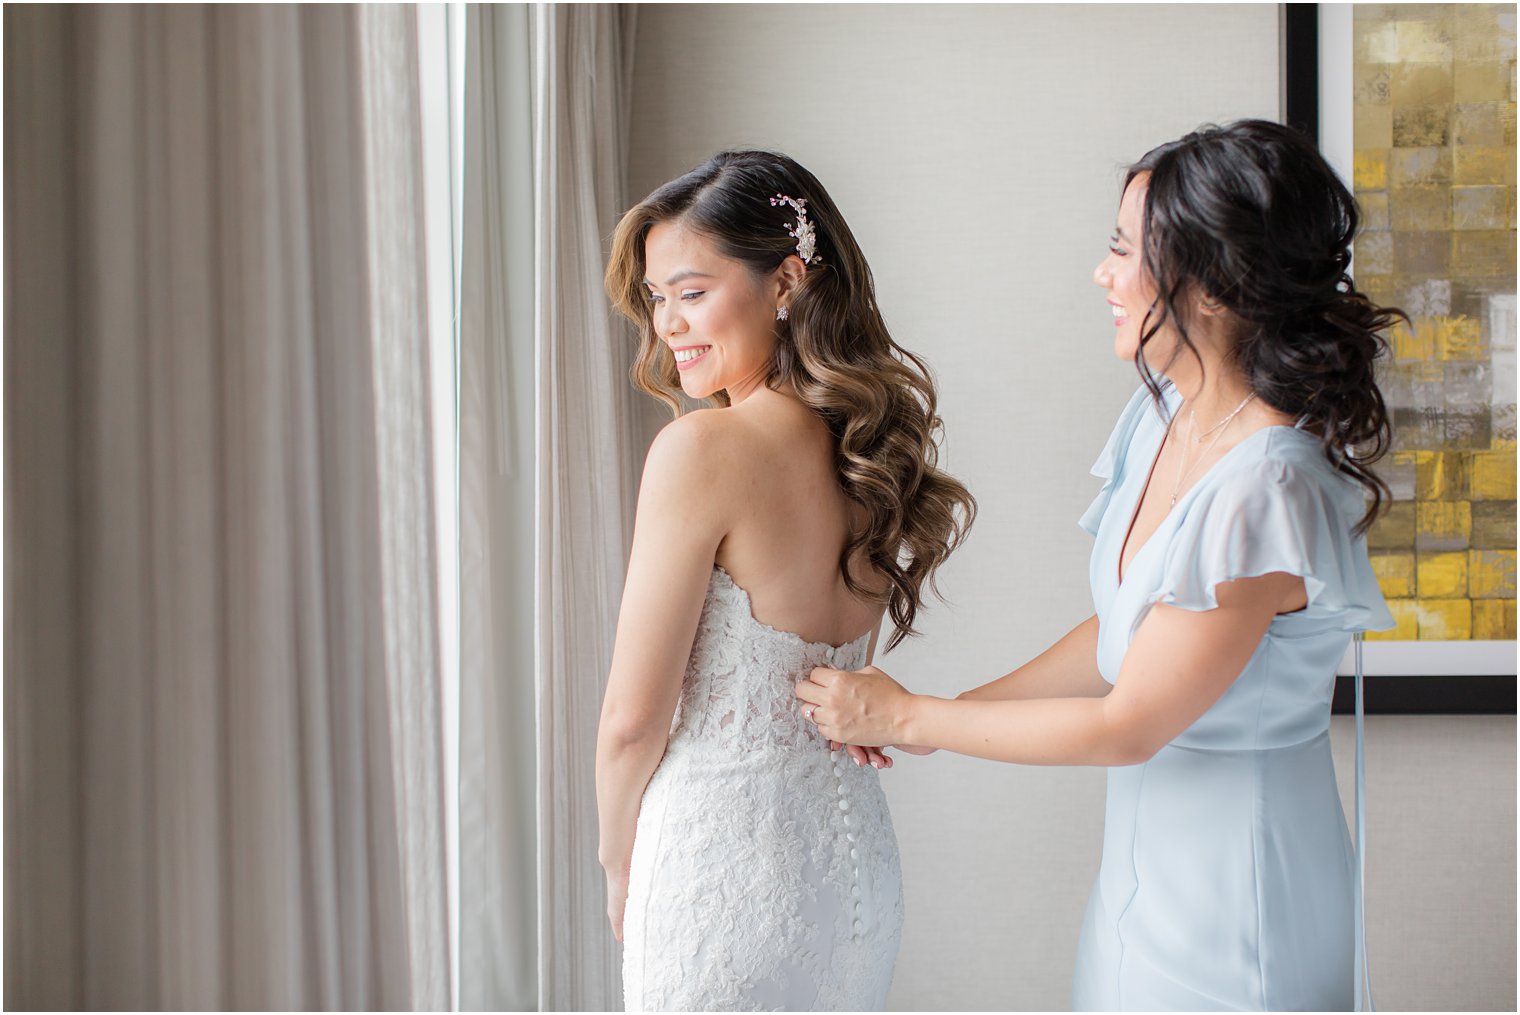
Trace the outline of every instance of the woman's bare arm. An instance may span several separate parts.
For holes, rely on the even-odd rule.
[[[1039,656],[1013,671],[988,683],[961,693],[956,700],[981,701],[1075,697],[1102,697],[1112,688],[1098,671],[1096,660],[1098,621],[1095,614],[1072,630]],[[879,767],[891,767],[891,758],[875,749],[850,745],[849,752],[858,764],[871,763]],[[916,754],[931,754],[934,748],[924,745],[892,744],[900,750]]]
[[[1072,697],[1100,697],[1109,693],[1111,686],[1100,674],[1097,666],[1098,620],[1095,614],[1075,627],[1047,650],[1017,669],[988,683],[961,693],[957,700],[981,701]]]
[[[619,941],[629,866],[642,794],[664,752],[717,550],[724,535],[724,512],[715,471],[720,467],[723,443],[717,422],[695,412],[670,423],[653,442],[646,461],[637,510],[634,539],[619,617],[615,646],[598,729],[596,776],[600,837],[599,858],[608,875],[609,917]]]
[[[1126,765],[1143,762],[1185,730],[1223,695],[1250,659],[1276,613],[1303,604],[1303,579],[1290,574],[1277,573],[1218,584],[1218,608],[1199,612],[1161,605],[1152,608],[1130,646],[1113,690],[1103,698],[1049,698],[986,700],[949,700],[910,694],[880,670],[849,672],[820,668],[798,686],[798,696],[815,706],[814,719],[823,735],[860,744],[915,743],[984,758],[1025,764]]]

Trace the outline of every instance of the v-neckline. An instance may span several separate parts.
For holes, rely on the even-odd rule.
[[[1238,449],[1263,432],[1278,429],[1301,431],[1301,425],[1270,424],[1249,433],[1223,453],[1220,458],[1200,474],[1197,480],[1171,504],[1158,522],[1155,529],[1137,549],[1130,561],[1131,568],[1162,528],[1179,503],[1186,499]],[[1122,589],[1125,574],[1124,555],[1136,524],[1161,456],[1164,452],[1176,416],[1169,407],[1170,418],[1132,511],[1128,526],[1121,542],[1116,562],[1116,589]]]
[[[1142,487],[1132,510],[1130,519],[1120,546],[1116,562],[1116,588],[1122,588],[1125,570],[1124,557],[1155,472],[1170,436],[1171,427],[1175,424],[1176,415],[1171,415]],[[1153,531],[1137,549],[1130,561],[1131,566],[1158,532],[1175,506],[1174,502],[1162,517]],[[1204,478],[1200,475],[1199,482]]]

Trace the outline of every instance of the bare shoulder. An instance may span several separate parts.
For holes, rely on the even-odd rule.
[[[750,459],[754,437],[752,430],[729,409],[696,409],[665,425],[652,442],[646,458],[641,486],[641,499],[679,497],[692,498],[711,508],[720,508]]]

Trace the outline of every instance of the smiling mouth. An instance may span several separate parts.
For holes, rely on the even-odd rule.
[[[1127,311],[1120,305],[1110,304],[1112,308],[1115,324],[1118,325],[1125,323],[1128,319]]]
[[[709,351],[712,346],[698,346],[672,351],[677,366],[679,370],[689,369]]]

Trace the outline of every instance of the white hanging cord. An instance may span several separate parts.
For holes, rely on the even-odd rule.
[[[1371,993],[1370,970],[1367,953],[1365,910],[1365,856],[1366,852],[1365,773],[1363,634],[1358,632],[1353,635],[1355,668],[1355,824],[1357,876],[1354,898],[1356,980],[1354,994],[1354,1010],[1359,1011],[1366,1010],[1377,1011]]]

